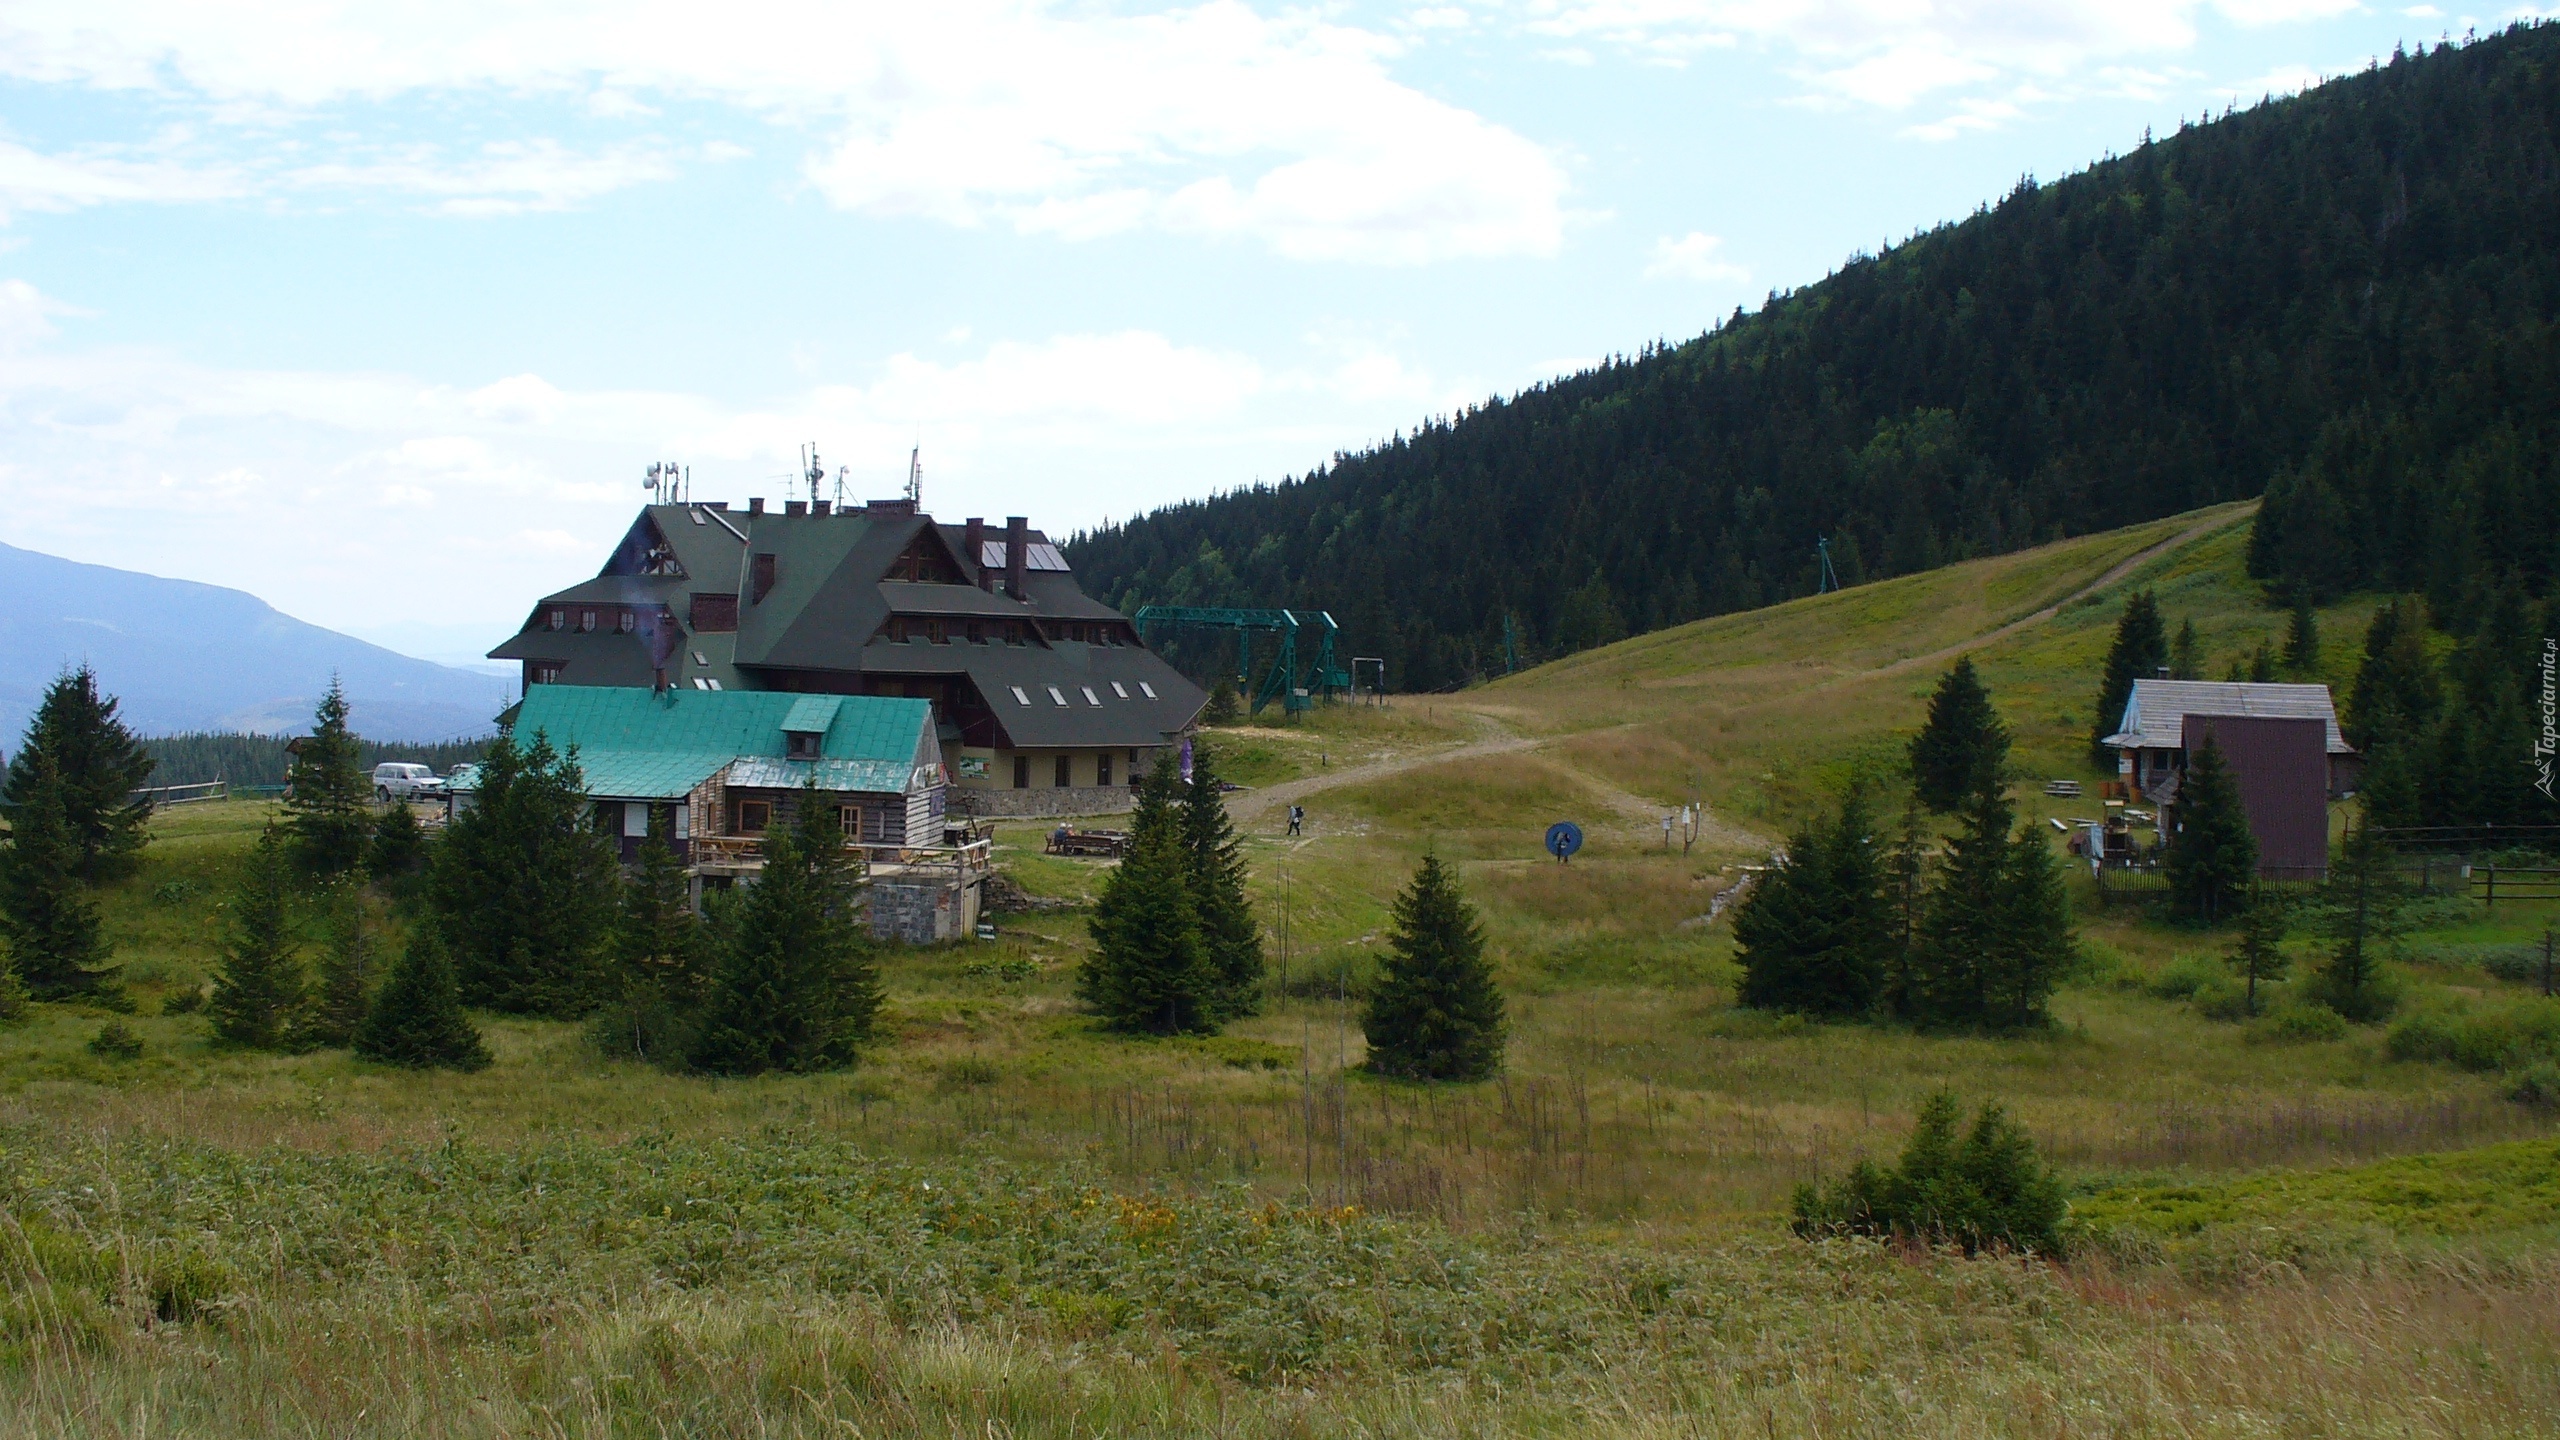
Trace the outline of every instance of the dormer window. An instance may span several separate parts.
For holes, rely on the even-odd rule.
[[[546,623],[549,630],[560,631],[566,628],[566,610],[555,608],[548,612]]]
[[[633,633],[636,627],[636,614],[628,608],[623,608],[617,615],[616,628],[619,633],[628,634]]]
[[[788,732],[786,736],[786,758],[797,760],[813,760],[819,758],[822,736],[812,732]]]
[[[597,620],[597,612],[591,608],[580,611],[578,630],[582,633],[592,632],[596,628]]]

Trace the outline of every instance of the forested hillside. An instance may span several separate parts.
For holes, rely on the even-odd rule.
[[[1434,689],[1501,666],[1506,615],[1527,659],[1813,591],[1822,535],[1848,584],[2266,492],[2269,503],[2251,568],[2270,588],[2426,587],[2447,623],[2485,583],[2548,592],[2560,502],[2552,476],[2560,257],[2560,28],[2540,24],[2412,56],[2160,139],[2051,185],[2025,181],[2003,200],[1674,346],[1661,346],[1475,409],[1282,483],[1172,507],[1077,538],[1069,549],[1089,588],[1118,602],[1278,604],[1330,608],[1356,653],[1388,656],[1395,689]]]

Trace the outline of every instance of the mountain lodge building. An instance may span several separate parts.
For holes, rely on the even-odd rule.
[[[527,696],[543,685],[906,697],[930,702],[937,741],[952,774],[954,808],[983,815],[1069,814],[1128,808],[1130,782],[1196,720],[1207,696],[1148,649],[1127,617],[1083,593],[1057,545],[1016,516],[999,532],[974,517],[962,525],[939,524],[906,499],[835,508],[827,502],[789,501],[778,514],[757,498],[741,513],[720,502],[647,504],[596,577],[545,597],[491,658],[521,661]]]

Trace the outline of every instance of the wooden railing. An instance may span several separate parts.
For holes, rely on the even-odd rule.
[[[225,800],[230,792],[226,781],[218,781],[137,789],[131,793],[131,798],[138,801],[145,800],[157,806]]]
[[[991,868],[992,841],[983,839],[960,845],[904,846],[847,840],[843,848],[869,865],[895,865],[920,868],[950,868],[964,876],[983,873]],[[739,868],[760,867],[765,858],[765,836],[696,835],[690,840],[692,864]]]

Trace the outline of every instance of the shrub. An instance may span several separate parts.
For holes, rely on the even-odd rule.
[[[2189,998],[2193,1007],[2202,1018],[2219,1021],[2243,1021],[2252,1016],[2247,992],[2241,985],[2225,977],[2216,976],[2198,987]]]
[[[2411,1015],[2394,1025],[2386,1042],[2389,1055],[2399,1061],[2445,1063],[2477,1073],[2521,1068],[2540,1061],[2560,1060],[2560,1001],[2537,999],[2527,1002],[2475,1009],[2429,1011]]]
[[[2173,1000],[2191,999],[2200,989],[2223,979],[2223,967],[2204,957],[2179,953],[2152,979],[2147,987],[2150,993],[2159,998]]]
[[[197,1013],[203,1009],[206,999],[205,991],[201,984],[182,987],[166,996],[161,1003],[161,1014],[173,1016]]]
[[[1888,1171],[1862,1161],[1840,1180],[1826,1187],[1799,1186],[1793,1199],[1794,1231],[1809,1238],[1825,1234],[1891,1235],[1958,1245],[1968,1254],[1995,1247],[2052,1255],[2061,1252],[2060,1226],[2067,1210],[2060,1181],[2039,1157],[2031,1141],[1997,1104],[1986,1104],[1961,1142],[1956,1139],[1961,1109],[1953,1094],[1941,1091],[1923,1103],[1914,1132],[1897,1167]]]
[[[2295,1000],[2279,1005],[2250,1029],[2248,1039],[2265,1043],[2321,1043],[2343,1039],[2347,1032],[2347,1022],[2336,1011],[2325,1006]]]
[[[116,1061],[131,1061],[140,1057],[145,1047],[141,1037],[120,1020],[110,1020],[91,1038],[86,1047],[91,1054]]]
[[[2560,1063],[2545,1061],[2528,1067],[2517,1076],[2508,1092],[2508,1097],[2518,1103],[2547,1108],[2560,1105]]]
[[[2502,980],[2531,983],[2538,982],[2542,974],[2543,962],[2540,946],[2503,946],[2487,949],[2481,954],[2479,964],[2489,975]]]

